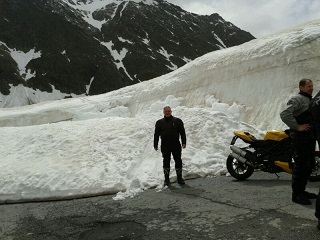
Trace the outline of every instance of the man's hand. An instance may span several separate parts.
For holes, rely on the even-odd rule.
[[[301,132],[304,131],[309,131],[311,129],[311,125],[309,124],[302,124],[304,125],[299,125],[297,129],[297,131]]]
[[[182,144],[182,147],[183,149],[186,148],[186,144]]]
[[[158,147],[154,147],[155,151],[158,151]]]

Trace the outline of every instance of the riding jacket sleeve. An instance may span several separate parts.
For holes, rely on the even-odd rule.
[[[180,127],[179,132],[181,139],[182,144],[186,145],[186,135],[183,121],[180,119],[178,119],[180,123]]]
[[[296,119],[297,117],[309,109],[309,105],[310,101],[308,97],[298,94],[290,99],[287,104],[287,107],[280,114],[280,116],[282,120],[290,129],[297,130],[299,126],[299,125]]]
[[[158,146],[160,134],[160,123],[158,120],[155,125],[154,140],[154,148],[157,149],[158,149]]]

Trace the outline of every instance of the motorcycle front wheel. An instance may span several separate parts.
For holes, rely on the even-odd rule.
[[[229,155],[226,162],[227,169],[231,176],[237,179],[238,180],[244,180],[250,177],[253,173],[254,172],[254,168],[248,165],[241,162]]]

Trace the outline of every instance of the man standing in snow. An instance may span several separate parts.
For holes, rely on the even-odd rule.
[[[316,194],[305,191],[308,178],[312,171],[312,165],[314,161],[315,139],[311,130],[311,114],[309,109],[309,105],[312,98],[313,88],[313,82],[309,79],[302,79],[299,83],[299,89],[300,91],[298,95],[292,97],[287,104],[287,108],[280,113],[281,120],[290,128],[290,135],[293,139],[294,153],[294,160],[295,162],[292,175],[292,201],[299,204],[310,205],[311,203],[310,199],[314,199],[318,196]]]
[[[184,179],[182,177],[182,161],[181,157],[182,149],[186,147],[186,137],[184,125],[182,120],[178,118],[172,116],[172,112],[170,107],[166,105],[163,109],[164,118],[158,120],[155,125],[154,140],[154,148],[157,152],[158,148],[159,137],[161,137],[161,150],[163,158],[163,169],[165,177],[164,185],[170,186],[170,178],[169,180],[171,153],[173,157],[175,162],[175,168],[177,176],[177,180],[180,185],[185,184]],[[182,144],[182,146],[180,142],[180,135]]]

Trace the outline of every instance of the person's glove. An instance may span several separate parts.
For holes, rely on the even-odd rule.
[[[155,151],[158,151],[158,147],[156,146],[154,147]]]

